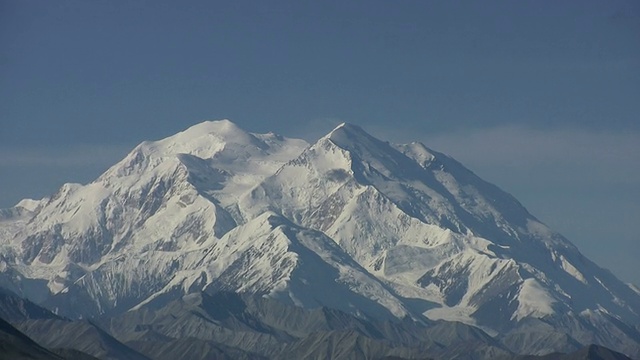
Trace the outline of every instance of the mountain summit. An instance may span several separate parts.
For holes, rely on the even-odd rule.
[[[39,201],[29,201],[0,213],[0,285],[64,315],[76,318],[118,314],[145,306],[159,306],[204,289],[251,293],[305,308],[330,307],[364,318],[395,320],[406,318],[425,323],[438,320],[457,321],[476,326],[508,343],[516,352],[540,353],[564,349],[569,344],[601,344],[633,356],[640,356],[640,293],[583,256],[572,243],[537,220],[515,198],[483,180],[455,160],[419,143],[396,145],[375,138],[356,125],[342,124],[313,144],[272,134],[253,134],[226,120],[201,123],[164,140],[143,143],[89,185],[65,184],[56,194]],[[548,345],[549,335],[565,341]]]

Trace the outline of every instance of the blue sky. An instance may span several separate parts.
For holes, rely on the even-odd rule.
[[[189,1],[114,1],[92,0],[64,1],[0,0],[0,207],[8,207],[25,197],[42,197],[55,191],[63,182],[89,182],[140,141],[165,137],[202,120],[228,118],[248,130],[258,132],[274,131],[286,135],[314,140],[342,121],[356,123],[379,137],[399,142],[417,140],[457,158],[481,176],[515,195],[532,213],[574,242],[585,254],[626,281],[640,282],[640,240],[635,230],[640,214],[640,2],[631,0],[537,1]]]

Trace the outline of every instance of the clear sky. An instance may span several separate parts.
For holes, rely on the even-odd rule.
[[[430,1],[426,0],[366,1],[214,1],[0,0],[0,207],[10,207],[23,197],[38,198],[52,193],[64,182],[89,182],[141,141],[165,137],[203,120],[228,118],[251,132],[271,131],[312,141],[343,121],[359,124],[376,136],[398,142],[417,140],[457,158],[481,176],[515,195],[532,213],[575,243],[583,253],[625,280],[640,284],[640,237],[636,229],[640,218],[640,2],[633,0],[529,1]]]

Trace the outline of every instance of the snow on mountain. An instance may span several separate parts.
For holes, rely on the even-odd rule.
[[[584,322],[593,320],[578,314],[588,309],[604,314],[615,314],[615,318],[634,324],[639,322],[640,300],[633,290],[588,260],[569,242],[533,217],[512,196],[485,182],[454,160],[416,143],[396,146],[375,139],[358,127],[346,124],[340,126],[266,179],[240,201],[242,211],[255,215],[267,210],[278,209],[285,216],[300,225],[322,231],[337,242],[346,252],[371,273],[386,281],[401,297],[426,300],[413,309],[424,313],[428,318],[461,321],[491,330],[509,329],[527,317],[550,319],[557,315],[572,312]],[[637,332],[629,331],[624,334],[629,342],[637,342]],[[603,276],[609,285],[603,286]]]
[[[56,295],[98,269],[111,268],[125,254],[139,254],[149,251],[163,251],[170,253],[199,247],[207,239],[220,237],[235,226],[239,218],[233,207],[236,192],[240,192],[276,169],[284,162],[300,153],[307,145],[305,141],[288,139],[272,134],[252,134],[245,132],[229,121],[225,120],[199,124],[171,137],[155,142],[144,142],[92,183],[86,185],[66,184],[26,221],[24,216],[2,227],[3,245],[10,248],[12,267],[27,278],[45,280],[48,289],[42,289],[43,281],[28,287],[21,281],[14,284],[15,289],[21,289],[28,297],[41,299],[47,291]],[[19,232],[14,230],[20,221],[24,223]],[[144,291],[133,293],[139,297]],[[125,279],[134,275],[124,275]],[[125,293],[132,289],[124,288]]]
[[[362,268],[354,261],[333,241],[320,232],[300,227],[273,212],[267,212],[227,233],[203,260],[202,264],[212,264],[208,268],[210,276],[213,280],[209,286],[215,289],[254,293],[263,293],[269,296],[298,306],[310,308],[325,306],[351,312],[367,314],[376,314],[382,318],[403,317],[409,315],[404,305],[387,288],[382,282]]]
[[[417,143],[394,145],[374,138],[356,125],[342,124],[312,145],[273,134],[251,134],[224,120],[199,124],[168,138],[140,144],[132,152],[89,185],[66,184],[52,197],[39,202],[26,201],[0,214],[1,257],[0,262],[0,283],[67,315],[76,317],[120,312],[146,304],[165,303],[188,292],[208,288],[257,293],[303,307],[327,306],[366,316],[462,321],[495,334],[509,332],[537,319],[584,344],[595,341],[634,354],[640,354],[640,294],[584,257],[570,242],[537,220],[515,198],[481,179],[453,159]]]

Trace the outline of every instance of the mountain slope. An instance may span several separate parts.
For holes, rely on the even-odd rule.
[[[115,317],[104,319],[106,327],[121,340],[142,351],[153,352],[150,343],[171,343],[179,341],[182,347],[196,349],[192,356],[203,357],[202,348],[213,348],[215,353],[245,352],[243,356],[253,354],[275,359],[308,358],[377,358],[384,354],[408,357],[422,357],[472,359],[472,358],[510,355],[501,345],[480,330],[460,323],[440,323],[433,326],[427,326],[413,322],[407,319],[401,323],[375,320],[365,320],[341,311],[324,307],[311,310],[289,305],[277,300],[253,295],[224,292],[209,293],[205,292],[187,295],[160,308],[148,305]]]
[[[0,318],[13,323],[31,319],[62,319],[62,318],[28,300],[22,298],[6,289],[0,288]]]
[[[206,289],[250,292],[307,308],[326,306],[368,318],[458,321],[479,327],[503,340],[512,351],[526,353],[566,350],[593,343],[605,345],[633,356],[640,356],[640,293],[584,257],[569,241],[537,220],[515,198],[481,179],[453,159],[417,143],[395,145],[376,139],[355,125],[343,124],[313,144],[272,134],[251,134],[226,121],[201,123],[166,139],[139,144],[128,156],[89,185],[66,184],[52,197],[39,201],[26,201],[0,214],[0,284],[69,317],[84,317],[119,314],[146,306],[161,307],[189,293]],[[543,334],[551,330],[557,333],[555,344]]]
[[[41,345],[52,349],[72,349],[102,359],[116,360],[116,359],[149,360],[146,357],[120,342],[107,333],[90,322],[81,320],[75,321],[52,319],[39,319],[37,320],[28,320],[17,323],[17,327],[24,333]]]
[[[432,319],[458,320],[496,331],[507,331],[526,318],[545,318],[582,343],[596,342],[608,344],[615,342],[608,334],[613,332],[631,346],[626,351],[638,351],[638,330],[620,324],[623,320],[631,325],[639,322],[640,298],[634,290],[588,260],[569,242],[533,217],[512,197],[482,180],[453,160],[419,144],[393,146],[372,137],[356,126],[342,125],[307,149],[297,158],[266,179],[241,200],[241,209],[250,214],[258,214],[267,209],[279,209],[286,216],[299,224],[325,232],[368,271],[385,280],[403,297],[423,299],[442,306],[422,305],[426,316]],[[607,332],[599,331],[604,327],[610,328]]]
[[[143,357],[119,342],[93,324],[84,320],[73,321],[59,317],[45,309],[4,289],[0,289],[0,320],[5,319],[11,323],[11,327],[15,327],[15,332],[20,331],[21,340],[17,343],[13,340],[14,345],[20,343],[19,349],[26,354],[32,354],[42,353],[41,349],[43,345],[48,349],[43,356],[48,357],[71,359],[93,359],[98,358],[125,359],[142,359]],[[19,356],[12,350],[16,354],[12,356]],[[28,341],[24,340],[28,337]],[[9,349],[5,350],[9,353]]]
[[[14,360],[31,359],[40,359],[44,360],[63,359],[63,358],[42,347],[4,320],[0,317],[0,359]]]
[[[591,346],[586,346],[574,352],[566,354],[551,354],[543,356],[523,356],[515,358],[518,360],[630,360],[630,358],[622,354],[600,346],[590,345]]]
[[[242,220],[234,209],[236,192],[241,192],[297,154],[307,145],[304,141],[286,139],[274,134],[249,134],[228,121],[202,123],[167,139],[140,144],[124,159],[88,185],[67,184],[26,217],[9,214],[0,225],[6,260],[0,262],[6,276],[1,277],[6,287],[37,301],[47,301],[52,308],[59,307],[52,295],[69,293],[69,289],[82,288],[81,294],[69,294],[71,304],[87,306],[87,313],[66,313],[75,316],[125,310],[164,287],[171,279],[172,264],[184,253],[207,247],[204,242],[218,239]],[[126,273],[121,265],[142,268],[148,265],[147,256],[134,256],[148,252],[156,253],[157,266],[137,274]],[[97,282],[112,281],[111,276],[119,278],[113,288],[91,288]],[[63,313],[69,310],[60,308]]]

